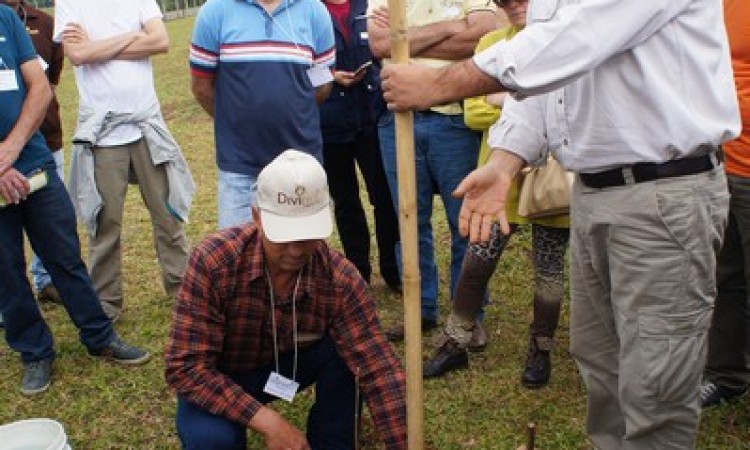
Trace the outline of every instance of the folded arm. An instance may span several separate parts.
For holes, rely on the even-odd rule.
[[[129,45],[136,40],[142,32],[130,32],[115,36],[105,39],[93,41],[89,39],[88,35],[80,25],[75,23],[68,23],[62,33],[62,41],[65,54],[73,64],[77,66],[87,64],[103,63],[116,58]]]
[[[144,24],[142,31],[135,40],[124,49],[115,59],[136,60],[145,58],[154,55],[168,52],[170,43],[167,31],[164,23],[161,18],[157,17],[150,20]]]
[[[148,21],[141,30],[125,33],[104,39],[96,40],[91,40],[86,32],[79,24],[73,23],[67,24],[62,33],[62,40],[65,53],[74,65],[101,63],[116,59],[123,60],[134,60],[146,58],[152,55],[168,52],[169,46],[169,40],[163,21],[159,18],[155,18]]]
[[[467,58],[473,55],[477,43],[482,36],[491,31],[498,29],[501,25],[499,18],[494,12],[485,10],[471,12],[463,21],[465,25],[463,29],[459,32],[454,34],[432,46],[426,48],[417,56],[451,60],[457,60]]]
[[[477,42],[484,34],[497,28],[500,24],[497,15],[490,11],[476,11],[471,13],[464,19],[449,20],[437,22],[422,26],[409,27],[407,34],[409,43],[410,57],[425,57],[454,60],[468,57],[472,55]],[[388,9],[384,7],[374,10],[368,22],[368,33],[371,49],[376,58],[385,58],[391,56],[391,50],[390,27]]]

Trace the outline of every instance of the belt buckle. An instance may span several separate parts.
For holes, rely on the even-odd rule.
[[[629,185],[637,183],[633,173],[633,169],[632,166],[626,166],[621,169],[623,180],[625,185]]]

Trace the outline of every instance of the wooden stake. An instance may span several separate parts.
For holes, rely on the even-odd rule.
[[[407,405],[408,450],[423,450],[423,420],[421,306],[420,280],[418,250],[416,187],[413,123],[413,114],[409,112],[395,114],[396,148],[397,155],[399,220],[403,268],[402,275],[404,310]],[[406,8],[404,0],[388,0],[391,38],[391,60],[396,63],[407,63],[409,59],[408,26],[406,18]]]

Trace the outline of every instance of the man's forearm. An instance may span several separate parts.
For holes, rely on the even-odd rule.
[[[507,90],[499,81],[485,73],[475,65],[472,59],[466,59],[439,70],[439,74],[436,77],[434,90],[437,96],[435,104],[439,104],[461,100],[471,97],[504,91]]]
[[[325,102],[329,95],[332,90],[332,82],[329,82],[315,88],[315,95],[316,103],[319,105]]]
[[[24,78],[28,87],[27,94],[22,106],[20,114],[14,126],[2,144],[19,153],[39,127],[43,120],[46,114],[47,108],[52,97],[52,91],[49,84],[39,66],[39,73],[35,73],[32,81],[30,83],[24,72]],[[29,61],[24,64],[38,64],[36,60]]]
[[[65,53],[73,64],[77,66],[87,64],[103,63],[116,58],[129,45],[136,40],[141,32],[131,32],[101,40],[80,42],[64,41],[64,45]]]
[[[169,52],[169,38],[164,25],[161,19],[153,19],[145,25],[142,33],[121,52],[117,55],[116,59],[125,60],[136,60],[146,58],[157,54]]]
[[[422,56],[420,53],[459,32],[466,27],[463,21],[444,21],[423,26],[415,27],[410,27],[407,31],[407,38],[409,42],[409,52],[412,57]],[[376,58],[391,58],[391,34],[389,29],[370,21],[368,24],[368,35],[372,52]]]
[[[456,35],[461,33],[466,27],[464,20],[454,20],[450,21],[444,21],[417,27],[409,27],[407,34],[409,42],[409,52],[412,57],[424,57],[428,56],[425,52],[429,51],[433,47],[437,46]],[[469,54],[470,56],[473,50],[473,46]]]
[[[191,82],[191,90],[194,97],[205,111],[212,117],[214,117],[215,95],[214,84],[214,80],[196,77],[194,76]]]
[[[482,10],[471,13],[465,20],[466,25],[462,31],[458,32],[428,48],[424,49],[419,56],[440,59],[456,61],[471,57],[474,53],[477,44],[482,37],[489,32],[496,30],[502,25],[502,22],[494,12]]]

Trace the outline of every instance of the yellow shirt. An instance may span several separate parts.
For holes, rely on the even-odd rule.
[[[466,99],[464,103],[464,119],[467,126],[474,130],[484,132],[478,162],[479,166],[486,163],[490,155],[491,150],[487,141],[489,129],[499,118],[501,114],[501,108],[487,103],[485,95]],[[532,223],[551,227],[568,228],[570,223],[568,214],[535,219],[528,219],[517,215],[519,191],[517,180],[511,186],[506,207],[506,215],[509,222],[519,224]],[[480,39],[474,53],[478,53],[485,49],[502,40],[509,40],[519,32],[520,28],[509,26],[486,34]]]
[[[406,0],[406,19],[409,27],[418,27],[444,21],[465,19],[469,13],[481,10],[495,12],[495,8],[491,5],[490,0]],[[456,61],[431,58],[415,57],[410,61],[437,68],[446,66]],[[462,114],[461,101],[431,108],[431,110],[444,114]],[[388,6],[387,0],[370,0],[369,5],[369,10],[383,6]],[[388,64],[390,60],[386,58],[382,63]]]

